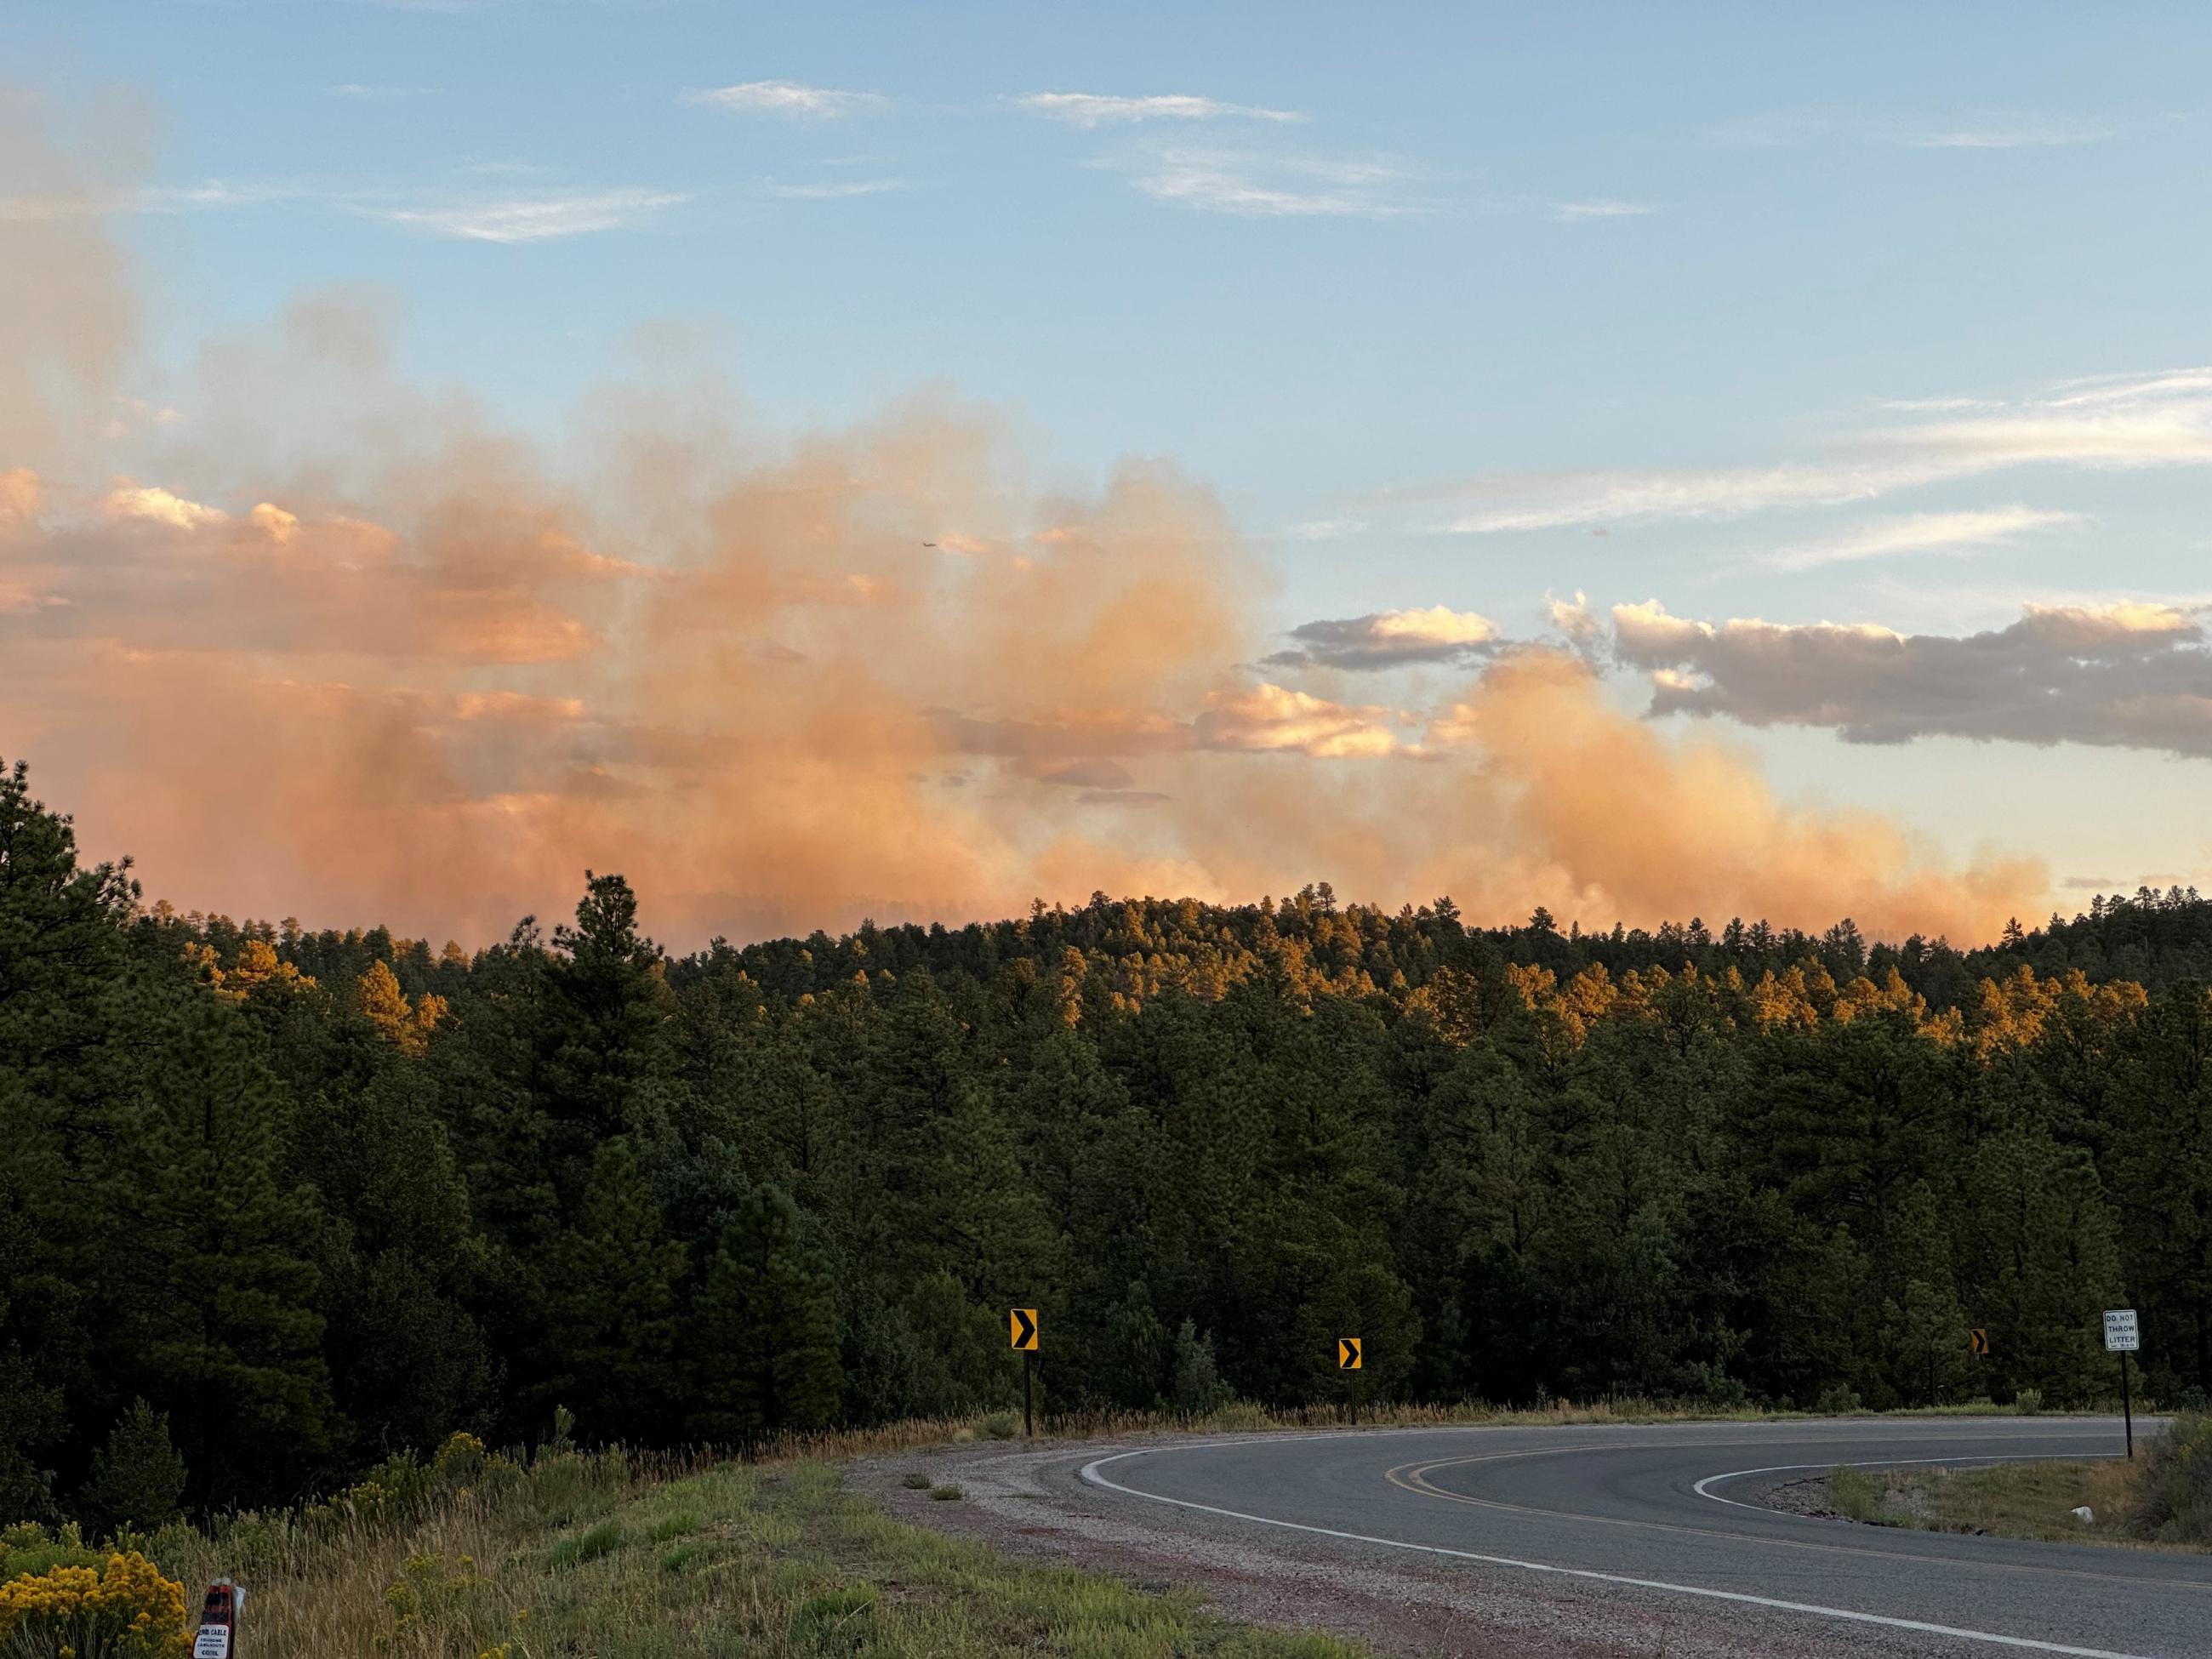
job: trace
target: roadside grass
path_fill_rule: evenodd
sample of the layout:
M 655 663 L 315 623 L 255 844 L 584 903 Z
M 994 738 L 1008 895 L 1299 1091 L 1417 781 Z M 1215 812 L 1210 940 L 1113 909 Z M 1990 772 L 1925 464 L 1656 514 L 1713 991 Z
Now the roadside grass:
M 1831 1471 L 1828 1483 L 1830 1500 L 1833 1507 L 1849 1520 L 1870 1524 L 1904 1524 L 1901 1518 L 1893 1521 L 1886 1509 L 1887 1482 L 1865 1470 L 1840 1464 Z
M 1919 1529 L 2055 1541 L 2143 1545 L 2148 1542 L 2133 1526 L 2141 1507 L 2147 1464 L 2140 1460 L 2016 1462 L 1983 1465 L 1929 1465 L 1879 1469 L 1838 1467 L 1829 1474 L 1830 1500 L 1837 1510 L 1852 1521 Z M 2088 1506 L 2095 1518 L 2085 1524 L 2071 1514 L 2077 1506 Z M 2179 1546 L 2203 1550 L 2204 1544 Z
M 193 1586 L 232 1571 L 249 1587 L 245 1635 L 252 1652 L 288 1659 L 356 1652 L 408 1659 L 542 1659 L 591 1654 L 610 1659 L 790 1659 L 831 1654 L 889 1659 L 1047 1653 L 1079 1659 L 1170 1653 L 1198 1659 L 1360 1659 L 1365 1649 L 1331 1638 L 1254 1629 L 1215 1618 L 1187 1593 L 1148 1594 L 1097 1574 L 1013 1563 L 981 1545 L 898 1521 L 843 1487 L 841 1470 L 823 1462 L 641 1467 L 617 1455 L 558 1452 L 513 1466 L 507 1477 L 454 1494 L 406 1525 L 380 1527 L 357 1516 L 334 1528 L 265 1517 L 237 1517 L 214 1539 L 171 1528 L 159 1540 L 162 1567 Z

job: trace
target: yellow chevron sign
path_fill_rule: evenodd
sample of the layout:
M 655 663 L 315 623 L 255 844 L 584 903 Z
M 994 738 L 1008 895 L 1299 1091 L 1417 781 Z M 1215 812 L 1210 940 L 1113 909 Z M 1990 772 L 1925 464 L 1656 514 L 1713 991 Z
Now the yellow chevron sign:
M 1036 1309 L 1010 1309 L 1011 1345 L 1013 1350 L 1033 1352 L 1039 1348 L 1039 1328 Z
M 1363 1367 L 1362 1339 L 1356 1337 L 1340 1337 L 1338 1340 L 1340 1370 L 1358 1370 Z

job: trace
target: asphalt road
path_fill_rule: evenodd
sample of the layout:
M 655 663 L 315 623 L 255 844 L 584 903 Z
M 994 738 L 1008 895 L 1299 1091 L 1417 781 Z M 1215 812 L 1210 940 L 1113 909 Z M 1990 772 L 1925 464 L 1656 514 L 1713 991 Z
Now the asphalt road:
M 1363 1563 L 1410 1556 L 1491 1575 L 1530 1575 L 1558 1585 L 1608 1586 L 1674 1600 L 1698 1623 L 1741 1620 L 1747 1631 L 1774 1617 L 1870 1651 L 2040 1652 L 2130 1659 L 2212 1654 L 2212 1558 L 2152 1550 L 2021 1541 L 1866 1527 L 1774 1511 L 1758 1501 L 1771 1486 L 1844 1462 L 1875 1465 L 2118 1455 L 2122 1439 L 2118 1419 L 1930 1419 L 1583 1428 L 1396 1431 L 1180 1442 L 1095 1458 L 1080 1473 L 1100 1498 L 1159 1522 L 1261 1528 Z

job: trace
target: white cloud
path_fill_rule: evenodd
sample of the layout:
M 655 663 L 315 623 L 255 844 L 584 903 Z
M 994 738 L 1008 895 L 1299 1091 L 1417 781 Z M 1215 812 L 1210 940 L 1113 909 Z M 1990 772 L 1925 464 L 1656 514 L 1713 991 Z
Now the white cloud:
M 629 227 L 690 198 L 683 194 L 640 189 L 617 190 L 414 206 L 360 207 L 368 216 L 450 238 L 506 244 L 532 243 Z
M 2115 135 L 2109 125 L 2078 118 L 2008 111 L 1983 111 L 1956 117 L 1931 117 L 1866 112 L 1771 112 L 1726 123 L 1711 135 L 1719 143 L 1756 148 L 1784 148 L 1824 141 L 1907 149 L 2001 150 L 2059 147 L 2101 142 Z
M 1832 538 L 1784 547 L 1766 555 L 1760 562 L 1775 568 L 1796 570 L 1909 553 L 1960 553 L 1995 546 L 2033 530 L 2082 522 L 2084 514 L 2015 506 L 1993 509 L 1916 514 L 1878 518 Z
M 1154 199 L 1193 209 L 1248 216 L 1392 218 L 1425 213 L 1429 210 L 1406 198 L 1407 175 L 1389 163 L 1365 160 L 1268 155 L 1255 153 L 1168 149 L 1144 158 L 1132 171 L 1136 187 Z
M 1291 630 L 1295 645 L 1265 659 L 1271 665 L 1323 667 L 1350 670 L 1373 670 L 1423 664 L 1449 664 L 1469 661 L 1497 645 L 1502 635 L 1497 624 L 1486 617 L 1440 605 L 1423 609 L 1371 613 L 1359 617 L 1310 622 Z
M 895 179 L 880 179 L 794 184 L 770 182 L 766 185 L 768 194 L 785 200 L 829 200 L 845 199 L 902 191 L 908 187 L 904 180 Z
M 1394 728 L 1404 717 L 1388 708 L 1344 705 L 1271 684 L 1263 684 L 1245 693 L 1210 693 L 1192 726 L 1197 747 L 1244 751 L 1293 750 L 1320 758 L 1344 758 L 1387 756 L 1403 747 Z
M 449 190 L 385 184 L 339 184 L 311 180 L 211 180 L 181 185 L 160 185 L 94 198 L 0 198 L 0 222 L 95 216 L 127 213 L 164 214 L 280 206 L 348 213 L 456 238 L 509 243 L 539 241 L 630 226 L 690 198 L 684 193 L 644 188 L 576 189 L 495 198 L 457 194 Z M 501 163 L 500 171 L 536 171 Z
M 1294 539 L 1303 541 L 1325 541 L 1361 532 L 1370 528 L 1368 520 L 1358 518 L 1332 518 L 1304 521 L 1288 526 L 1283 533 Z
M 110 518 L 151 522 L 187 531 L 228 522 L 228 515 L 222 511 L 175 495 L 158 486 L 140 486 L 126 478 L 118 480 L 102 502 L 103 510 Z
M 1961 126 L 1927 127 L 1905 134 L 1896 141 L 1912 148 L 1934 149 L 2003 149 L 2056 147 L 2098 143 L 2112 136 L 2110 129 L 2100 124 L 2063 118 L 2002 118 Z
M 1756 465 L 1494 473 L 1399 493 L 1406 502 L 1441 502 L 1443 511 L 1423 527 L 1470 533 L 1547 528 L 1643 519 L 1722 519 L 1777 509 L 1827 507 L 1870 501 L 1905 489 L 2038 465 L 2125 469 L 2212 464 L 2212 368 L 2108 378 L 2082 391 L 2081 384 L 2012 402 L 1917 400 L 1927 418 L 1848 434 L 1814 458 Z
M 890 100 L 877 93 L 817 88 L 785 81 L 771 80 L 741 83 L 688 94 L 687 100 L 741 113 L 773 115 L 805 119 L 824 119 L 879 112 L 890 108 Z
M 1643 216 L 1656 214 L 1659 210 L 1654 205 L 1616 199 L 1594 198 L 1556 203 L 1552 207 L 1552 217 L 1565 223 L 1625 217 Z
M 2202 611 L 2138 599 L 2105 605 L 2027 605 L 2013 624 L 1967 635 L 1907 635 L 1879 624 L 1784 623 L 1740 618 L 1716 623 L 1670 615 L 1657 600 L 1611 608 L 1611 641 L 1616 659 L 1651 676 L 1650 713 L 1725 716 L 1752 725 L 1832 728 L 1849 742 L 1885 744 L 1936 735 L 2047 744 L 2067 741 L 2212 758 L 2212 659 Z
M 1544 610 L 1547 621 L 1578 653 L 1586 656 L 1592 655 L 1603 637 L 1603 624 L 1595 616 L 1584 592 L 1577 589 L 1571 599 L 1562 599 L 1547 592 Z
M 1058 92 L 1023 94 L 1013 101 L 1034 113 L 1085 129 L 1158 120 L 1195 121 L 1241 118 L 1285 124 L 1306 119 L 1301 112 L 1225 102 L 1206 97 L 1186 94 L 1132 96 Z

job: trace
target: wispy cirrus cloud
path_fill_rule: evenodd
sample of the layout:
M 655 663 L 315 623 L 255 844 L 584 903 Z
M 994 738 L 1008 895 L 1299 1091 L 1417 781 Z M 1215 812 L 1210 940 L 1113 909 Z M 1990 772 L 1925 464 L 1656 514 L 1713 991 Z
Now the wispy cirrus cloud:
M 875 92 L 827 88 L 781 80 L 766 80 L 736 84 L 687 94 L 685 101 L 744 114 L 766 115 L 807 120 L 821 120 L 882 112 L 890 108 L 891 100 Z
M 1554 203 L 1551 210 L 1551 217 L 1564 223 L 1651 216 L 1661 210 L 1656 205 L 1613 198 L 1591 198 Z
M 1117 95 L 1067 92 L 1023 94 L 1012 101 L 1030 112 L 1085 129 L 1157 121 L 1208 121 L 1232 118 L 1283 124 L 1302 122 L 1307 118 L 1302 112 L 1230 102 L 1194 94 Z
M 1957 554 L 1985 550 L 2036 530 L 2083 522 L 2085 514 L 2015 505 L 2001 508 L 1917 514 L 1878 518 L 1833 537 L 1776 549 L 1759 562 L 1778 569 L 1804 570 L 1839 563 L 1910 554 Z
M 892 178 L 789 183 L 769 180 L 764 186 L 767 194 L 782 200 L 840 200 L 904 191 L 910 187 L 906 180 Z
M 1153 151 L 1130 162 L 1127 167 L 1135 187 L 1155 200 L 1200 210 L 1258 217 L 1357 217 L 1382 219 L 1424 215 L 1433 210 L 1410 195 L 1411 175 L 1393 163 L 1370 159 L 1285 155 L 1252 151 L 1170 149 Z
M 622 189 L 470 200 L 434 204 L 380 206 L 356 204 L 356 210 L 369 217 L 450 238 L 505 244 L 534 243 L 632 227 L 690 198 L 681 193 L 641 189 Z
M 451 238 L 502 243 L 535 242 L 632 227 L 690 198 L 687 193 L 644 187 L 545 189 L 524 194 L 486 195 L 442 186 L 343 184 L 314 180 L 210 180 L 185 185 L 53 198 L 0 197 L 0 223 L 143 214 L 158 215 L 280 207 L 345 213 Z
M 1929 116 L 1876 112 L 1771 112 L 1727 123 L 1711 131 L 1712 139 L 1725 144 L 1754 148 L 1781 148 L 1826 142 L 1920 149 L 1998 150 L 2064 147 L 2102 142 L 2116 135 L 2109 123 L 2074 117 L 2014 111 L 1982 111 L 1952 116 Z
M 1876 500 L 1905 490 L 2038 465 L 2102 471 L 2212 465 L 2212 369 L 2191 368 L 2070 383 L 2014 400 L 1916 399 L 1923 418 L 1844 434 L 1810 457 L 1760 465 L 1492 472 L 1401 488 L 1378 501 L 1395 507 L 1414 529 L 1475 534 L 1671 519 L 1729 519 L 1773 510 L 1830 507 Z
M 62 194 L 0 196 L 0 222 L 23 223 L 101 218 L 132 214 L 164 215 L 208 210 L 238 209 L 327 199 L 331 193 L 321 187 L 301 181 L 204 179 L 188 184 L 72 191 Z

